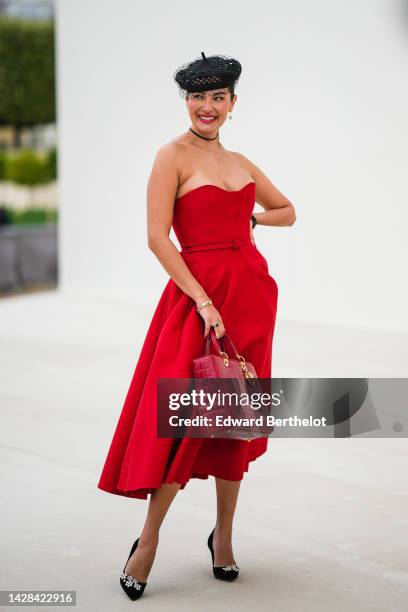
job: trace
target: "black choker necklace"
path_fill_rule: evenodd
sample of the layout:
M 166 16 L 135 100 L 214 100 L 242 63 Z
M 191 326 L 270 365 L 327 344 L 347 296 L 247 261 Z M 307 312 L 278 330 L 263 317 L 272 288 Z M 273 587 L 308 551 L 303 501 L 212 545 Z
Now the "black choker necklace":
M 219 132 L 218 131 L 216 137 L 212 138 L 207 138 L 201 135 L 196 132 L 191 128 L 188 129 L 197 136 L 208 141 L 214 140 L 218 138 L 218 136 Z

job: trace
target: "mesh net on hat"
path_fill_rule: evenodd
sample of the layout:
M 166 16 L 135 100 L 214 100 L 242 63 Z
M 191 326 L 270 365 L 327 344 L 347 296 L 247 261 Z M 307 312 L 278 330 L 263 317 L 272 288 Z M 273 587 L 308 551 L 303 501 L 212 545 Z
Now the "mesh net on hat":
M 190 92 L 196 92 L 232 86 L 235 87 L 241 73 L 242 69 L 240 62 L 231 57 L 223 55 L 215 55 L 207 57 L 201 52 L 202 57 L 182 65 L 175 72 L 173 77 L 179 88 L 179 93 L 184 96 Z

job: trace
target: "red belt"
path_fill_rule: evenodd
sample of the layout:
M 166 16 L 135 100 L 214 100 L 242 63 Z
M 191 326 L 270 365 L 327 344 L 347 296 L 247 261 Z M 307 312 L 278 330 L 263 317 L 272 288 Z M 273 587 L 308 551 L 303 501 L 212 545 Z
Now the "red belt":
M 251 244 L 251 240 L 248 238 L 243 239 L 233 239 L 228 241 L 209 243 L 199 245 L 195 245 L 183 246 L 180 253 L 189 253 L 198 251 L 202 251 L 224 249 L 238 249 L 242 246 L 249 244 Z

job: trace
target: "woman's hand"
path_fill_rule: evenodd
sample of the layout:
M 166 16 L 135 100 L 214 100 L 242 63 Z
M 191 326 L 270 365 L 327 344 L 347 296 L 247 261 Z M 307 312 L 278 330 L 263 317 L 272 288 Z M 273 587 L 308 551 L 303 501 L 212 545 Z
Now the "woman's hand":
M 219 326 L 214 327 L 216 334 L 217 339 L 223 336 L 226 330 L 223 323 L 222 318 L 219 312 L 214 305 L 210 304 L 211 305 L 204 306 L 199 312 L 205 323 L 205 329 L 204 338 L 206 338 L 210 331 L 210 327 L 214 325 L 214 323 L 219 323 Z
M 256 246 L 254 238 L 253 227 L 252 220 L 251 218 L 249 222 L 250 224 L 250 239 L 253 245 Z

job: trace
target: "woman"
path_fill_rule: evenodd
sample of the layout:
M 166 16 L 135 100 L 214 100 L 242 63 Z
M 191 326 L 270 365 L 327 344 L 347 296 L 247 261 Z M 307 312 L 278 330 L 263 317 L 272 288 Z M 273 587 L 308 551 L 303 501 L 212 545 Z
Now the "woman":
M 276 282 L 269 274 L 267 261 L 256 247 L 253 235 L 254 224 L 269 226 L 287 226 L 295 223 L 294 207 L 259 169 L 242 154 L 226 150 L 219 140 L 219 129 L 231 114 L 237 99 L 234 89 L 242 70 L 238 60 L 224 56 L 206 57 L 202 52 L 202 57 L 180 67 L 173 76 L 185 100 L 191 125 L 187 131 L 159 149 L 148 183 L 148 245 L 170 276 L 153 315 L 112 441 L 98 485 L 103 491 L 140 499 L 150 497 L 146 520 L 139 538 L 134 543 L 120 578 L 121 585 L 130 598 L 137 599 L 143 594 L 158 545 L 160 526 L 177 492 L 185 487 L 189 479 L 215 477 L 217 497 L 217 514 L 215 526 L 207 541 L 211 553 L 214 577 L 224 580 L 235 580 L 239 571 L 232 550 L 232 526 L 241 480 L 250 463 L 267 450 L 267 437 L 250 440 L 203 438 L 157 438 L 155 411 L 157 378 L 161 377 L 192 378 L 192 359 L 203 355 L 204 343 L 212 326 L 220 339 L 227 331 L 246 360 L 254 364 L 258 377 L 271 377 L 271 353 L 276 314 L 278 290 Z M 172 225 L 182 248 L 179 252 L 168 236 Z M 252 214 L 255 200 L 264 208 L 264 212 Z

